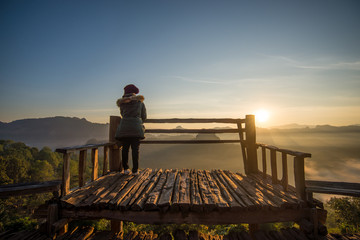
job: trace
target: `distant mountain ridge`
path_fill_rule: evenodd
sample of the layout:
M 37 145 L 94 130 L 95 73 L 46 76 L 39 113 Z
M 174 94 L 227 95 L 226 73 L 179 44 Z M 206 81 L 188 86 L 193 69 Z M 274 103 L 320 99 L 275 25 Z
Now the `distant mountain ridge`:
M 0 122 L 0 139 L 19 141 L 31 146 L 39 148 L 47 146 L 53 149 L 63 147 L 86 144 L 90 139 L 92 142 L 107 141 L 109 129 L 109 124 L 92 123 L 83 118 L 56 116 L 58 117 L 37 118 L 17 120 L 9 123 Z M 271 133 L 284 134 L 309 133 L 333 133 L 360 132 L 360 125 L 354 125 L 337 127 L 328 125 L 309 126 L 294 124 L 287 125 L 270 128 L 257 128 L 258 135 Z M 188 138 L 192 136 L 173 136 L 171 138 Z M 227 137 L 225 133 L 217 135 L 222 138 Z M 152 138 L 157 137 L 147 133 L 147 137 Z M 176 129 L 182 129 L 182 126 L 177 126 Z
M 109 124 L 92 123 L 83 118 L 82 119 L 74 117 L 66 117 L 56 116 L 58 117 L 39 118 L 18 120 L 8 123 L 0 123 L 0 139 L 6 139 L 23 142 L 31 146 L 41 148 L 45 146 L 52 148 L 84 144 L 90 139 L 105 140 L 108 136 Z

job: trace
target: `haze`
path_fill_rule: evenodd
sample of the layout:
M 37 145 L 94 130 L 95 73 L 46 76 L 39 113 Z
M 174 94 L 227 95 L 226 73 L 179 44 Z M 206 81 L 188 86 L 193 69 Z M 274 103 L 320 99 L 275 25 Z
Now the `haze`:
M 123 93 L 123 87 L 130 83 L 136 84 L 144 96 L 150 118 L 175 117 L 243 117 L 247 114 L 253 114 L 262 109 L 270 113 L 267 121 L 259 122 L 259 126 L 271 126 L 291 123 L 345 125 L 358 124 L 360 117 L 360 13 L 360 2 L 356 0 L 280 1 L 201 1 L 82 1 L 2 0 L 0 4 L 0 121 L 9 122 L 18 119 L 37 117 L 66 116 L 85 118 L 93 122 L 106 123 L 110 115 L 119 115 L 115 102 Z

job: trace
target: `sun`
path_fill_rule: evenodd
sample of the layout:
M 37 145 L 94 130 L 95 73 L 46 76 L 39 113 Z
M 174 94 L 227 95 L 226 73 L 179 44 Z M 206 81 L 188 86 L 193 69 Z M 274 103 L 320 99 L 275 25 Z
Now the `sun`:
M 255 117 L 257 121 L 261 122 L 265 122 L 268 121 L 269 117 L 270 116 L 269 111 L 262 109 L 258 110 L 255 114 Z

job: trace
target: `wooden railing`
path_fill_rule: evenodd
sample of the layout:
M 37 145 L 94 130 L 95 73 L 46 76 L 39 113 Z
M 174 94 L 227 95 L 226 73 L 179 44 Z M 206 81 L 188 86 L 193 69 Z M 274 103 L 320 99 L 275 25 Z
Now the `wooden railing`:
M 300 197 L 305 200 L 305 185 L 304 158 L 311 157 L 311 154 L 282 149 L 264 144 L 256 143 L 255 115 L 246 115 L 245 119 L 220 118 L 218 119 L 149 119 L 144 123 L 151 124 L 167 124 L 171 123 L 192 124 L 192 123 L 201 124 L 210 123 L 235 124 L 237 128 L 217 129 L 158 129 L 156 128 L 146 129 L 146 133 L 155 133 L 178 134 L 184 133 L 197 134 L 210 134 L 233 133 L 238 135 L 239 140 L 200 140 L 196 139 L 190 140 L 143 140 L 140 144 L 202 144 L 225 143 L 239 143 L 241 147 L 245 172 L 246 174 L 259 173 L 257 152 L 260 147 L 262 154 L 262 173 L 265 178 L 267 175 L 266 151 L 270 151 L 270 160 L 271 176 L 273 183 L 281 183 L 286 191 L 288 187 L 288 155 L 293 156 L 294 160 L 295 186 Z M 117 127 L 120 122 L 120 117 L 116 116 L 110 116 L 109 142 L 101 144 L 79 146 L 66 148 L 56 149 L 57 152 L 63 153 L 64 164 L 62 186 L 62 196 L 66 195 L 69 191 L 70 187 L 70 154 L 74 152 L 79 152 L 79 175 L 78 184 L 80 187 L 85 184 L 84 175 L 86 163 L 87 150 L 91 150 L 91 166 L 92 168 L 91 181 L 97 180 L 98 174 L 98 148 L 103 147 L 104 153 L 103 174 L 107 174 L 107 165 L 109 164 L 109 171 L 121 171 L 121 156 L 120 152 L 121 148 L 116 145 L 115 134 Z M 277 164 L 276 153 L 282 153 L 282 179 L 278 180 Z
M 262 172 L 264 179 L 267 175 L 267 151 L 271 152 L 270 153 L 270 171 L 271 175 L 272 183 L 281 183 L 285 190 L 289 189 L 288 188 L 289 183 L 288 162 L 288 155 L 294 157 L 294 173 L 295 187 L 298 195 L 301 199 L 305 200 L 306 195 L 305 190 L 305 172 L 304 159 L 312 156 L 310 153 L 299 152 L 286 149 L 282 149 L 272 146 L 258 143 L 257 147 L 261 149 L 261 156 Z M 277 164 L 277 157 L 278 153 L 281 154 L 281 163 L 282 177 L 279 181 L 278 175 L 279 177 Z
M 87 155 L 87 150 L 91 150 L 91 181 L 95 181 L 98 177 L 99 155 L 99 148 L 103 147 L 103 167 L 102 174 L 104 175 L 108 172 L 109 153 L 109 149 L 114 147 L 115 143 L 103 143 L 101 144 L 91 144 L 79 146 L 69 147 L 56 149 L 56 152 L 63 153 L 63 172 L 62 181 L 61 196 L 64 196 L 68 194 L 70 190 L 70 154 L 74 153 L 79 152 L 78 171 L 78 186 L 80 187 L 84 186 L 85 182 L 85 175 Z

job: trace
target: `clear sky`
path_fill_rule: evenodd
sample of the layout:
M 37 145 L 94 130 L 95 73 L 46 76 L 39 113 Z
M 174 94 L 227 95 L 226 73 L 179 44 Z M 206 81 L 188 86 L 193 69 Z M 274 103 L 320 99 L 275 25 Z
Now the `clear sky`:
M 180 117 L 241 117 L 265 109 L 269 114 L 269 120 L 263 126 L 272 126 L 290 123 L 346 125 L 360 124 L 360 0 L 304 0 L 300 1 L 278 0 L 271 1 L 189 0 L 174 1 L 140 0 L 129 1 L 89 0 L 64 1 L 56 0 L 1 0 L 0 8 L 0 121 L 7 122 L 18 119 L 57 116 L 83 117 L 93 122 L 108 122 L 109 116 L 120 114 L 114 102 L 123 95 L 123 87 L 131 82 L 137 85 L 144 96 L 149 118 Z

